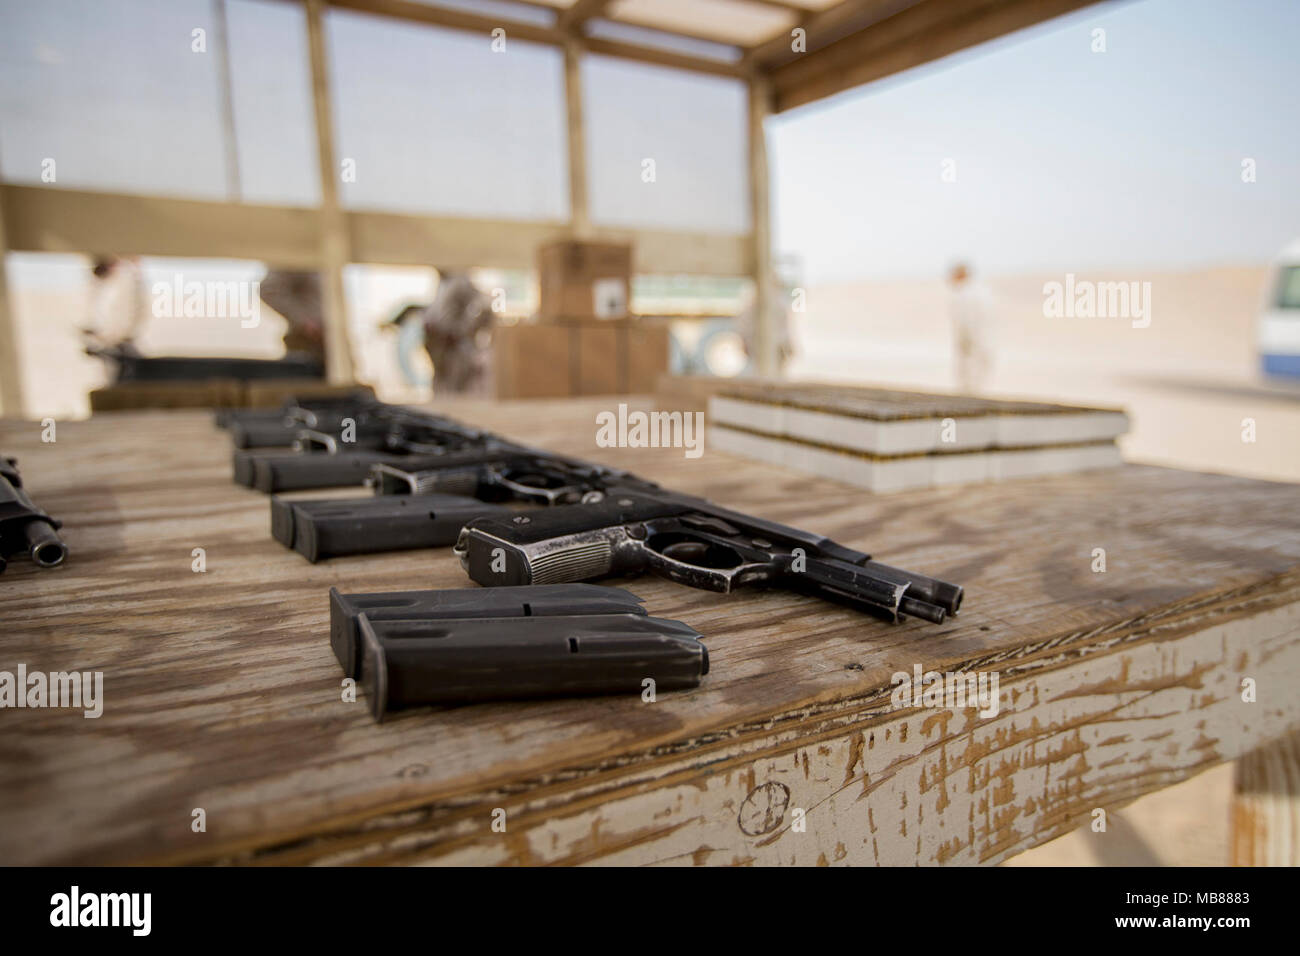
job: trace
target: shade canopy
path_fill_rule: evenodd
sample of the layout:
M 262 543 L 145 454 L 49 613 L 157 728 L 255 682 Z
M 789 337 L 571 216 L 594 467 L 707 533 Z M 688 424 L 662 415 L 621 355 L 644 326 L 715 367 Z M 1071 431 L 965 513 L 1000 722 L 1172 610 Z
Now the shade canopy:
M 771 78 L 774 112 L 784 111 L 1032 25 L 1089 4 L 1097 0 L 475 0 L 330 0 L 329 6 L 474 31 L 506 30 L 509 35 L 537 42 L 560 44 L 575 42 L 592 52 L 742 78 L 764 75 Z
M 348 262 L 528 268 L 539 244 L 558 236 L 633 243 L 636 273 L 749 276 L 754 280 L 756 366 L 767 374 L 775 368 L 770 300 L 774 283 L 764 122 L 767 117 L 928 62 L 1096 2 L 1092 0 L 221 0 L 56 1 L 6 11 L 0 46 L 0 76 L 10 94 L 0 98 L 0 254 L 7 250 L 256 259 L 275 266 L 316 269 L 324 275 L 328 374 L 337 383 L 353 378 L 341 271 Z M 0 411 L 21 411 L 21 364 L 0 269 Z

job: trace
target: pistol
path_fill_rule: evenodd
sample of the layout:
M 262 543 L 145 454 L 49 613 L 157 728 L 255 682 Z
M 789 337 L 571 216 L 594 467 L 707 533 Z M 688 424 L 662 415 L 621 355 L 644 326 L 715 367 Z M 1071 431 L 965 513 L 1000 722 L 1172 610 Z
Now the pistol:
M 720 507 L 707 500 L 673 492 L 614 487 L 599 502 L 561 506 L 520 515 L 478 517 L 462 529 L 454 549 L 471 579 L 484 586 L 513 586 L 585 581 L 614 576 L 654 573 L 687 586 L 721 592 L 747 586 L 780 587 L 811 594 L 869 612 L 896 623 L 911 615 L 936 624 L 958 611 L 964 593 L 962 587 L 873 561 L 871 557 L 818 535 Z
M 28 557 L 40 567 L 49 568 L 63 564 L 69 550 L 57 533 L 62 524 L 34 504 L 23 487 L 16 458 L 0 457 L 0 574 L 5 570 L 9 558 L 19 554 Z
M 444 418 L 393 406 L 380 406 L 352 422 L 348 429 L 335 432 L 319 428 L 298 428 L 291 454 L 240 450 L 234 452 L 233 467 L 235 482 L 267 492 L 361 485 L 375 464 L 389 464 L 413 470 L 435 466 L 445 455 L 503 444 L 502 440 L 491 434 Z
M 544 506 L 600 500 L 611 485 L 657 487 L 622 471 L 519 446 L 504 445 L 442 456 L 435 467 L 414 471 L 388 463 L 373 464 L 367 482 L 375 491 L 375 497 L 302 501 L 272 497 L 272 536 L 313 562 L 339 556 L 454 545 L 462 527 L 473 519 L 513 514 L 506 502 Z
M 357 390 L 343 395 L 314 398 L 290 398 L 278 409 L 229 409 L 218 412 L 215 419 L 217 426 L 229 431 L 233 446 L 238 449 L 289 447 L 303 429 L 315 429 L 326 432 L 337 432 L 343 425 L 345 419 L 361 420 L 380 404 L 368 390 Z

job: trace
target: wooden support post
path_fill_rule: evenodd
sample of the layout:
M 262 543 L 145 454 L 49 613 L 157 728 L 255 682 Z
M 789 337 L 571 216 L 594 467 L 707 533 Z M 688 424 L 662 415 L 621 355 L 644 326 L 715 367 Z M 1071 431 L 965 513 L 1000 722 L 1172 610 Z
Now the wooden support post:
M 322 0 L 307 0 L 306 9 L 319 161 L 321 199 L 320 206 L 321 270 L 322 278 L 327 379 L 331 384 L 347 384 L 356 380 L 348 328 L 348 311 L 343 285 L 343 268 L 349 260 L 350 245 L 347 221 L 339 204 L 338 185 L 340 171 L 335 160 L 328 69 L 326 55 L 323 16 L 325 4 Z
M 3 203 L 0 203 L 0 415 L 7 417 L 22 417 L 24 411 L 21 362 L 18 349 L 16 318 L 9 299 L 5 255 L 8 248 L 5 235 Z
M 576 0 L 568 8 L 560 13 L 557 23 L 558 29 L 572 35 L 578 35 L 586 21 L 601 16 L 605 9 L 609 4 L 609 0 Z
M 589 209 L 589 198 L 587 174 L 585 130 L 583 108 L 581 76 L 581 46 L 577 40 L 571 39 L 565 44 L 565 86 L 570 204 L 570 227 L 574 237 L 590 238 L 592 231 Z
M 233 107 L 233 93 L 230 62 L 229 27 L 225 0 L 212 0 L 214 22 L 217 26 L 216 50 L 217 55 L 215 60 L 219 76 L 219 92 L 223 131 L 223 142 L 227 184 L 227 198 L 237 201 L 243 199 L 238 154 L 238 140 Z
M 1290 734 L 1268 745 L 1256 749 L 1239 758 L 1234 766 L 1235 786 L 1233 813 L 1232 864 L 1240 866 L 1300 866 L 1300 734 Z
M 771 248 L 769 180 L 764 122 L 770 113 L 771 89 L 766 76 L 755 76 L 749 82 L 749 171 L 751 203 L 752 272 L 754 280 L 754 364 L 758 375 L 774 376 L 779 372 L 775 346 L 775 330 L 772 323 L 775 287 Z

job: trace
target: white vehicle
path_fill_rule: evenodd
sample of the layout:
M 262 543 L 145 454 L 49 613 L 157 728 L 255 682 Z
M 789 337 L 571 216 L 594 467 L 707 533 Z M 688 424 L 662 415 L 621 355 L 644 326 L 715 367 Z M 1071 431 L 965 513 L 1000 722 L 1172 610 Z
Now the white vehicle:
M 1259 319 L 1258 344 L 1262 369 L 1265 374 L 1300 378 L 1300 239 L 1286 247 L 1275 261 L 1270 277 L 1266 301 Z

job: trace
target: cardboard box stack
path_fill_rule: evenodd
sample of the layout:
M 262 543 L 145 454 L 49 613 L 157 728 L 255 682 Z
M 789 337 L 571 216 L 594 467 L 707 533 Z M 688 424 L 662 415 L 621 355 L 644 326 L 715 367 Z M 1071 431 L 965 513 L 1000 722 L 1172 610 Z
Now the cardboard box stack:
M 628 317 L 632 268 L 632 247 L 628 244 L 558 240 L 541 245 L 538 258 L 540 294 L 538 315 L 543 319 L 619 319 Z
M 630 245 L 562 240 L 543 245 L 539 251 L 540 298 L 537 321 L 497 328 L 494 344 L 495 377 L 498 398 L 534 398 L 650 392 L 669 365 L 669 344 L 667 323 L 628 314 L 633 253 Z

